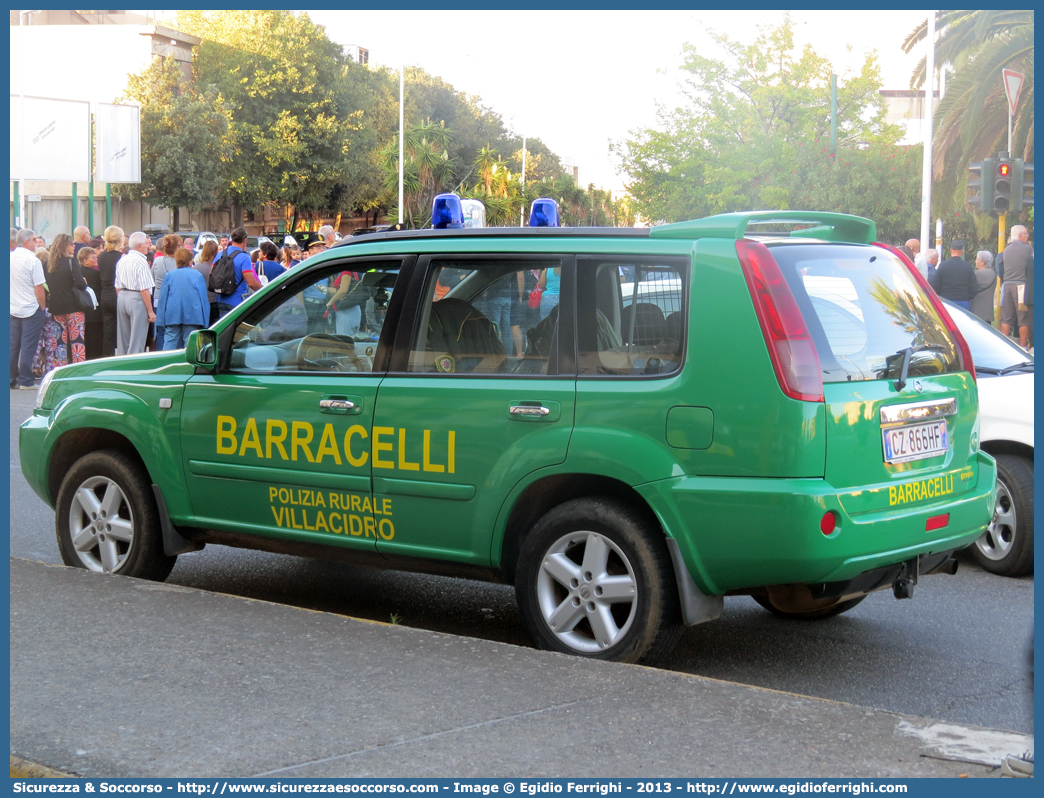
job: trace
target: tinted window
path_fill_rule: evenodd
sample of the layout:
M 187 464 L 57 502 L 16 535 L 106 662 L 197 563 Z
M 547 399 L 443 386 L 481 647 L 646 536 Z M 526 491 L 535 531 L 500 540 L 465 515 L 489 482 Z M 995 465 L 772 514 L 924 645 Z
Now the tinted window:
M 839 244 L 778 244 L 771 249 L 807 323 L 818 352 L 824 383 L 898 378 L 905 350 L 912 347 L 909 370 L 910 377 L 959 371 L 959 361 L 955 341 L 906 267 L 887 251 L 877 247 Z
M 685 291 L 682 265 L 648 262 L 600 262 L 596 259 L 580 258 L 578 262 L 578 309 L 577 314 L 578 368 L 581 375 L 647 376 L 670 374 L 681 367 Z
M 559 261 L 546 259 L 494 259 L 438 259 L 433 262 L 410 353 L 409 372 L 450 374 L 548 374 L 558 321 L 557 305 L 562 269 Z M 534 292 L 539 285 L 543 290 Z

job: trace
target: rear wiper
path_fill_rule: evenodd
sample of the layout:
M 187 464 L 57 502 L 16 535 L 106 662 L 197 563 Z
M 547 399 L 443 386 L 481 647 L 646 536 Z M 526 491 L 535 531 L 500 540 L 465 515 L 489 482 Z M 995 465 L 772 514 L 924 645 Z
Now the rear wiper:
M 1017 371 L 1028 368 L 1032 369 L 1034 365 L 1034 361 L 1024 361 L 997 371 L 996 373 L 1002 376 Z
M 899 351 L 887 358 L 886 363 L 899 356 L 903 357 L 899 376 L 894 385 L 897 391 L 901 391 L 907 383 L 910 362 L 913 354 L 923 351 L 948 351 L 948 347 L 937 345 L 915 345 Z

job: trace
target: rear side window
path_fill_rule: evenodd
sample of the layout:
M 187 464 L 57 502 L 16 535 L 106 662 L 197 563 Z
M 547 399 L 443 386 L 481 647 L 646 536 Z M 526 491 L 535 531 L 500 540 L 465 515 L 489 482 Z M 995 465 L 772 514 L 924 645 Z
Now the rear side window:
M 910 348 L 909 376 L 923 376 L 960 371 L 956 342 L 907 268 L 886 250 L 875 247 L 840 244 L 780 244 L 771 246 L 771 252 L 792 291 L 816 345 L 824 383 L 898 378 L 906 350 Z
M 578 369 L 581 376 L 647 377 L 671 374 L 681 369 L 685 301 L 684 262 L 605 261 L 593 258 L 577 258 L 577 319 Z
M 552 356 L 556 344 L 562 264 L 557 258 L 513 258 L 492 256 L 479 258 L 434 258 L 410 353 L 408 371 L 430 374 L 553 375 Z

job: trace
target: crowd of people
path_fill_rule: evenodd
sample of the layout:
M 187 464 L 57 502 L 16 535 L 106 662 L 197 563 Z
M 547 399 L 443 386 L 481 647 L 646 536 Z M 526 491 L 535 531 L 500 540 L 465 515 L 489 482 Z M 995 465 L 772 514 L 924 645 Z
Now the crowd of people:
M 209 326 L 271 280 L 335 242 L 333 227 L 326 225 L 316 234 L 307 234 L 304 247 L 291 243 L 281 249 L 268 240 L 252 253 L 247 253 L 247 231 L 240 226 L 216 242 L 208 239 L 197 249 L 195 239 L 170 233 L 155 243 L 143 232 L 126 233 L 117 226 L 108 226 L 101 237 L 92 239 L 87 227 L 77 227 L 71 235 L 58 233 L 50 243 L 31 229 L 11 228 L 11 360 L 10 383 L 12 389 L 35 389 L 35 381 L 58 366 L 104 357 L 183 348 L 191 331 Z M 223 257 L 231 258 L 236 271 L 235 289 L 223 294 L 207 287 L 214 265 Z M 348 289 L 351 279 L 340 278 L 321 299 L 324 314 Z M 336 325 L 353 333 L 349 312 Z
M 247 252 L 247 232 L 242 226 L 197 248 L 194 238 L 169 234 L 155 244 L 143 231 L 126 235 L 120 227 L 108 226 L 101 237 L 92 239 L 86 226 L 55 236 L 50 245 L 33 230 L 11 228 L 11 388 L 34 389 L 36 380 L 57 366 L 101 357 L 183 348 L 191 331 L 209 326 L 241 303 L 250 294 L 311 256 L 333 245 L 337 237 L 331 225 L 325 225 L 315 234 L 306 234 L 303 247 L 292 242 L 281 249 L 267 240 L 251 253 Z M 932 248 L 921 254 L 919 240 L 911 238 L 902 248 L 939 295 L 966 308 L 990 325 L 997 322 L 1003 335 L 1016 335 L 1024 348 L 1033 347 L 1033 251 L 1026 226 L 1014 225 L 1006 248 L 996 259 L 990 251 L 977 251 L 973 262 L 965 259 L 964 242 L 951 240 L 948 259 L 940 262 L 940 252 Z M 329 328 L 341 335 L 356 335 L 363 323 L 363 307 L 351 299 L 360 275 L 344 271 L 327 285 L 313 284 L 300 295 L 311 329 Z M 546 316 L 558 299 L 558 274 L 533 274 L 533 285 L 518 283 L 521 304 L 538 284 L 543 293 L 534 315 Z M 222 258 L 230 258 L 236 275 L 232 292 L 220 293 L 209 287 L 212 270 Z M 520 321 L 508 317 L 502 324 L 507 352 L 521 347 Z M 994 295 L 1000 282 L 999 320 L 994 318 Z
M 973 261 L 966 260 L 964 240 L 952 239 L 949 246 L 949 258 L 940 263 L 940 252 L 934 248 L 920 254 L 920 241 L 911 239 L 901 248 L 914 262 L 919 271 L 940 296 L 970 311 L 987 324 L 996 325 L 1005 336 L 1017 335 L 1021 346 L 1029 350 L 1033 345 L 1034 273 L 1034 248 L 1028 243 L 1029 233 L 1024 225 L 1013 225 L 1005 250 L 996 257 L 988 250 L 977 251 Z M 999 283 L 999 316 L 995 319 L 995 299 Z

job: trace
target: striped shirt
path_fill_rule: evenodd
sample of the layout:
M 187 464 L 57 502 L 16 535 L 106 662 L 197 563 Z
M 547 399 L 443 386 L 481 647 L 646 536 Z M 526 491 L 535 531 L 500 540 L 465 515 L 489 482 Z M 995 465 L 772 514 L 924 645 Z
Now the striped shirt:
M 127 254 L 120 258 L 116 266 L 115 277 L 115 287 L 118 291 L 122 289 L 138 291 L 155 288 L 155 283 L 152 272 L 144 255 L 136 250 L 130 250 Z

